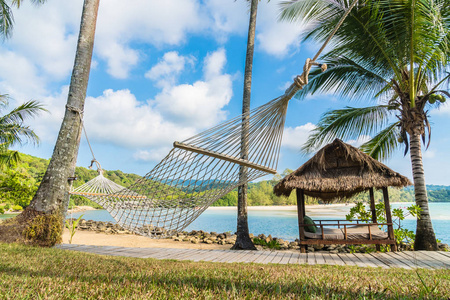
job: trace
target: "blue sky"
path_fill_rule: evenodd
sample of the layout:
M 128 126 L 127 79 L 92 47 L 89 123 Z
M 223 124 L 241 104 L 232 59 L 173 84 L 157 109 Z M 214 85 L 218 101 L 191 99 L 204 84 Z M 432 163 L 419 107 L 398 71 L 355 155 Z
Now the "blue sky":
M 182 140 L 241 113 L 243 77 L 248 23 L 248 6 L 245 0 L 128 0 L 103 0 L 100 5 L 93 60 L 87 95 L 84 122 L 96 156 L 105 169 L 120 170 L 144 175 L 168 153 L 174 140 Z M 82 0 L 49 0 L 45 5 L 37 7 L 25 2 L 19 10 L 14 10 L 15 26 L 12 38 L 0 44 L 0 92 L 15 99 L 14 105 L 33 98 L 40 101 L 51 111 L 30 122 L 42 140 L 39 146 L 26 145 L 18 149 L 26 153 L 50 159 L 63 115 L 75 52 L 82 6 Z M 319 46 L 314 44 L 300 44 L 300 35 L 304 29 L 303 25 L 277 22 L 279 1 L 260 2 L 257 21 L 257 33 L 254 63 L 251 107 L 256 107 L 282 94 L 295 75 L 300 74 L 306 57 L 312 57 Z M 346 105 L 363 106 L 362 102 L 350 102 L 330 94 L 313 96 L 301 101 L 293 99 L 289 106 L 278 171 L 282 172 L 286 168 L 296 169 L 309 158 L 300 154 L 299 149 L 323 113 L 330 109 L 342 107 Z M 450 105 L 446 104 L 438 111 L 430 111 L 433 127 L 431 147 L 423 153 L 427 183 L 450 185 L 450 140 L 447 133 L 450 115 Z M 394 157 L 383 163 L 411 178 L 410 156 L 403 157 L 401 148 Z M 84 138 L 79 151 L 78 166 L 88 166 L 92 158 Z M 347 141 L 357 146 L 362 141 Z

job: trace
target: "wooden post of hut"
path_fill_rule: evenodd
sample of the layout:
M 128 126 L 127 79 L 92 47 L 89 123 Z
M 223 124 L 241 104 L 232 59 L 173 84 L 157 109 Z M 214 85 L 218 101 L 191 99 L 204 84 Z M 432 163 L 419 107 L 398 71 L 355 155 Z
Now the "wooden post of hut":
M 304 191 L 301 189 L 296 189 L 297 209 L 298 215 L 299 233 L 299 237 L 300 241 L 305 240 L 305 238 L 304 227 L 300 226 L 304 223 L 305 209 L 305 202 Z M 301 253 L 306 253 L 306 245 L 300 245 L 300 249 Z
M 388 225 L 388 234 L 389 238 L 394 240 L 395 241 L 394 231 L 393 228 L 391 212 L 389 200 L 389 196 L 387 187 L 382 187 L 384 201 L 386 214 L 386 219 L 387 223 L 389 223 L 392 225 Z M 396 243 L 392 244 L 391 245 L 391 250 L 395 252 L 397 249 Z
M 374 190 L 374 188 L 370 188 L 369 191 L 370 202 L 370 206 L 372 218 L 372 223 L 377 223 L 377 219 L 375 203 Z M 376 250 L 379 251 L 380 251 L 380 245 L 376 245 Z

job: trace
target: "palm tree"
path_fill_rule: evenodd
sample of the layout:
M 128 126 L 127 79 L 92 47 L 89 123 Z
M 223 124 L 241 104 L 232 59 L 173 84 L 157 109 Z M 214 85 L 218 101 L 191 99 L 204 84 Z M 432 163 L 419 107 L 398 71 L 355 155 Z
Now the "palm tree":
M 250 14 L 248 34 L 244 79 L 243 100 L 243 106 L 242 113 L 245 114 L 249 113 L 250 109 L 251 88 L 252 74 L 253 59 L 256 25 L 257 9 L 259 0 L 251 0 L 250 9 Z M 237 227 L 237 234 L 236 241 L 232 248 L 235 250 L 256 250 L 256 249 L 249 235 L 247 203 L 247 197 L 248 187 L 246 183 L 238 187 L 238 204 Z M 241 148 L 241 159 L 248 159 L 248 144 L 247 135 L 248 129 L 245 120 L 243 122 Z M 247 175 L 247 167 L 241 166 L 240 169 L 240 180 L 246 181 Z
M 333 47 L 322 59 L 329 67 L 325 73 L 311 72 L 309 84 L 297 95 L 300 99 L 310 93 L 332 91 L 344 97 L 377 102 L 373 106 L 361 108 L 347 107 L 343 109 L 331 111 L 324 114 L 304 147 L 307 152 L 338 137 L 343 139 L 354 138 L 364 135 L 375 135 L 360 147 L 375 159 L 384 159 L 390 156 L 401 144 L 405 145 L 405 154 L 410 151 L 416 203 L 422 210 L 417 220 L 416 238 L 414 248 L 418 250 L 437 250 L 437 244 L 429 212 L 421 150 L 421 140 L 430 142 L 431 127 L 428 118 L 428 110 L 438 107 L 450 94 L 441 86 L 448 81 L 450 76 L 447 70 L 450 57 L 450 2 L 446 0 L 424 0 L 420 1 L 388 0 L 363 1 L 352 11 L 336 34 Z M 282 18 L 292 20 L 305 16 L 306 21 L 310 21 L 311 30 L 304 39 L 324 40 L 348 5 L 346 0 L 300 0 L 284 2 Z
M 12 151 L 8 149 L 18 144 L 21 145 L 27 142 L 37 144 L 39 143 L 39 139 L 35 132 L 30 127 L 25 125 L 24 123 L 27 118 L 31 118 L 37 116 L 42 111 L 46 111 L 41 104 L 35 101 L 29 101 L 20 105 L 3 115 L 3 111 L 9 106 L 9 99 L 7 95 L 0 95 L 0 168 L 7 166 L 10 167 L 20 159 L 18 151 Z
M 37 101 L 28 101 L 4 115 L 0 119 L 0 167 L 10 166 L 20 159 L 18 151 L 8 151 L 10 147 L 17 144 L 21 144 L 25 141 L 31 142 L 37 144 L 39 140 L 36 134 L 29 127 L 24 125 L 23 121 L 27 118 L 36 116 L 41 111 L 47 111 Z M 11 10 L 11 6 L 20 7 L 22 1 L 18 0 L 11 0 L 9 6 L 6 0 L 0 0 L 0 37 L 4 39 L 10 37 L 13 29 L 13 15 Z M 7 95 L 0 95 L 0 112 L 7 107 L 9 103 L 9 99 Z M 32 3 L 37 4 L 42 4 L 47 0 L 31 0 Z
M 33 220 L 37 216 L 56 216 L 60 219 L 62 224 L 64 216 L 67 210 L 69 198 L 68 194 L 71 182 L 69 179 L 74 177 L 75 166 L 80 142 L 82 126 L 81 119 L 84 106 L 92 56 L 97 16 L 99 4 L 99 0 L 85 0 L 81 19 L 81 23 L 74 66 L 71 80 L 65 114 L 50 163 L 36 194 L 27 208 L 22 214 L 19 220 L 24 219 L 29 222 L 30 215 Z M 54 233 L 60 236 L 62 233 L 62 226 L 54 228 L 59 228 L 60 232 Z M 49 245 L 59 239 L 54 239 Z M 54 230 L 50 227 L 48 231 Z
M 7 38 L 11 35 L 14 21 L 13 16 L 11 9 L 12 6 L 19 8 L 23 1 L 19 0 L 14 0 L 10 1 L 0 0 L 0 37 Z M 30 0 L 32 3 L 37 4 L 41 4 L 45 2 L 47 0 Z M 8 2 L 10 2 L 9 6 Z

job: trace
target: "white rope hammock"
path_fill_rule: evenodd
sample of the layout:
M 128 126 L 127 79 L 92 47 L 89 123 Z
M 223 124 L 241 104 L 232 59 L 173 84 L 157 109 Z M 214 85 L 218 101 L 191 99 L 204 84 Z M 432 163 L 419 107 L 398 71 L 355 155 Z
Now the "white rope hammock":
M 182 230 L 198 217 L 211 204 L 243 183 L 254 180 L 269 173 L 275 175 L 288 102 L 301 87 L 296 81 L 285 95 L 238 117 L 203 132 L 182 142 L 174 142 L 174 147 L 169 153 L 154 169 L 127 189 L 105 178 L 98 163 L 99 175 L 90 181 L 71 191 L 71 195 L 79 195 L 87 198 L 103 206 L 122 227 L 139 234 L 152 237 L 160 237 L 172 235 L 178 231 Z

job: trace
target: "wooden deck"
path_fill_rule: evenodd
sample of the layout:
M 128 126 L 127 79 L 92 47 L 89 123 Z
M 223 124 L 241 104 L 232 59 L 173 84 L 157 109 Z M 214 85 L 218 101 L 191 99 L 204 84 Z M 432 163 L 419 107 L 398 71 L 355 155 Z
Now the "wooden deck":
M 181 260 L 233 263 L 286 264 L 306 264 L 310 265 L 323 264 L 331 265 L 367 267 L 396 268 L 412 269 L 416 268 L 435 269 L 450 269 L 450 252 L 432 252 L 426 251 L 404 252 L 375 253 L 365 254 L 358 253 L 352 254 L 346 253 L 332 254 L 324 252 L 304 253 L 285 251 L 259 251 L 211 250 L 187 249 L 161 248 L 133 248 L 110 246 L 99 246 L 67 244 L 63 244 L 55 247 L 60 249 L 93 253 L 102 255 L 123 256 L 141 258 L 170 259 Z

